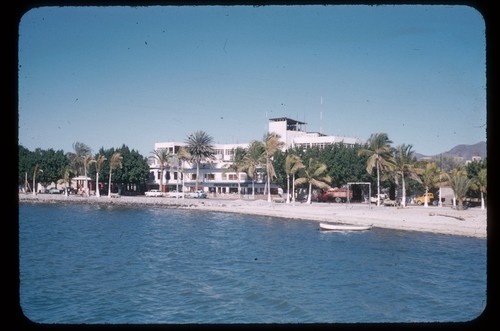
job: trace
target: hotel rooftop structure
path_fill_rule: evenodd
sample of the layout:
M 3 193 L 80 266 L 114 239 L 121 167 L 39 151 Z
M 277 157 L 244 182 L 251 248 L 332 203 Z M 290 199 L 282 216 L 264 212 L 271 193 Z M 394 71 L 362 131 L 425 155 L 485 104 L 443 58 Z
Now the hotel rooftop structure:
M 264 171 L 258 171 L 255 181 L 244 172 L 237 173 L 229 168 L 234 160 L 234 153 L 237 148 L 247 149 L 249 143 L 242 144 L 213 144 L 215 151 L 215 159 L 211 162 L 200 165 L 198 188 L 211 194 L 238 194 L 238 180 L 242 195 L 249 195 L 253 191 L 258 195 L 264 193 L 266 183 Z M 175 156 L 179 149 L 187 144 L 183 142 L 157 142 L 154 147 L 155 151 L 162 150 L 168 151 L 173 157 L 161 175 L 160 165 L 156 159 L 150 159 L 150 176 L 148 182 L 148 189 L 159 189 L 165 192 L 173 191 L 186 192 L 194 191 L 196 186 L 196 164 L 185 161 L 179 164 Z M 331 136 L 316 132 L 305 132 L 306 123 L 285 117 L 279 118 L 269 118 L 268 133 L 274 132 L 279 135 L 284 145 L 283 150 L 297 147 L 304 149 L 316 147 L 321 148 L 333 144 L 343 144 L 349 146 L 365 143 L 358 138 L 339 136 Z M 281 193 L 281 189 L 271 184 L 271 194 Z M 160 179 L 163 174 L 163 187 L 160 189 Z
M 273 118 L 269 119 L 269 132 L 273 132 L 279 135 L 284 143 L 284 149 L 299 147 L 300 148 L 309 148 L 316 147 L 323 148 L 327 145 L 336 144 L 343 144 L 349 146 L 353 146 L 356 144 L 361 144 L 365 142 L 357 138 L 341 136 L 333 136 L 327 135 L 317 132 L 306 132 L 305 127 L 306 123 L 285 117 L 278 118 Z

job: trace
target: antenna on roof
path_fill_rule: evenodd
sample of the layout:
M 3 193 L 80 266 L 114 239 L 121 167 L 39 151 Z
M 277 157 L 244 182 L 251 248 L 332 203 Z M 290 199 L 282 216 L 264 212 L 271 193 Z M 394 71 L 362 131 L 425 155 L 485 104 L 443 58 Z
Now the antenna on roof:
M 322 121 L 323 119 L 322 112 L 321 108 L 322 110 L 323 99 L 321 95 L 320 100 L 320 107 L 321 105 L 320 110 L 320 129 L 319 131 L 321 135 L 322 133 Z

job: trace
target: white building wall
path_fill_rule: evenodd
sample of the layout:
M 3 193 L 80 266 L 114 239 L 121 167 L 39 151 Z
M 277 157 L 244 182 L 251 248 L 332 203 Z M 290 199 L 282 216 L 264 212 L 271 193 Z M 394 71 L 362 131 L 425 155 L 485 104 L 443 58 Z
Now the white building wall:
M 281 141 L 285 144 L 283 150 L 297 146 L 303 146 L 306 148 L 317 147 L 323 147 L 328 144 L 341 143 L 352 145 L 363 142 L 357 138 L 338 136 L 330 136 L 315 132 L 307 132 L 301 129 L 306 123 L 287 118 L 277 118 L 269 120 L 269 133 L 273 132 L 281 136 Z M 224 186 L 233 187 L 237 182 L 235 172 L 229 172 L 225 169 L 234 161 L 234 150 L 239 147 L 246 149 L 250 143 L 244 144 L 214 144 L 214 148 L 216 152 L 214 161 L 200 165 L 200 183 L 206 188 L 215 187 L 219 188 Z M 196 164 L 185 161 L 183 165 L 184 171 L 184 191 L 190 190 L 195 184 Z M 163 172 L 170 172 L 170 179 L 162 182 L 166 185 L 171 189 L 179 183 L 181 183 L 180 168 L 171 165 Z M 182 146 L 188 145 L 183 142 L 159 142 L 155 144 L 155 150 L 161 149 L 165 149 L 173 154 Z M 159 164 L 152 158 L 150 166 L 155 179 L 148 183 L 159 185 L 160 181 L 158 177 L 159 171 Z M 250 182 L 245 173 L 240 175 L 240 180 L 243 185 L 245 181 Z M 178 172 L 178 176 L 179 180 L 176 179 L 175 172 Z
M 231 187 L 233 183 L 237 183 L 237 179 L 229 179 L 229 173 L 226 169 L 234 160 L 234 152 L 238 147 L 246 149 L 249 144 L 214 144 L 215 156 L 215 161 L 200 164 L 199 175 L 200 178 L 199 183 L 203 186 L 208 187 L 212 184 L 216 183 L 220 185 L 226 184 Z M 179 190 L 187 191 L 192 190 L 196 183 L 196 164 L 189 162 L 183 162 L 182 167 L 178 167 L 175 161 L 167 165 L 162 175 L 160 175 L 160 165 L 154 157 L 150 159 L 150 172 L 153 178 L 148 184 L 151 185 L 159 186 L 161 181 L 159 177 L 163 175 L 163 185 L 165 185 L 167 191 L 179 188 Z M 166 149 L 169 153 L 174 154 L 181 146 L 185 147 L 188 144 L 179 142 L 159 142 L 155 144 L 155 150 Z M 240 174 L 240 179 L 242 183 L 247 179 L 246 174 Z M 185 177 L 182 180 L 182 171 Z M 237 173 L 232 173 L 235 177 Z M 169 176 L 167 180 L 167 172 Z
M 316 147 L 316 146 L 322 148 L 327 145 L 343 143 L 343 144 L 350 145 L 361 144 L 362 142 L 361 140 L 353 137 L 335 136 L 314 135 L 307 134 L 306 136 L 297 137 L 294 139 L 292 147 L 300 146 L 309 148 Z
M 293 147 L 294 140 L 298 137 L 301 137 L 307 134 L 306 132 L 301 129 L 301 126 L 305 124 L 305 123 L 286 118 L 275 118 L 270 120 L 268 124 L 269 125 L 268 132 L 271 133 L 273 132 L 279 135 L 281 139 L 280 140 L 284 143 L 283 150 Z M 294 130 L 287 129 L 289 122 L 293 124 Z

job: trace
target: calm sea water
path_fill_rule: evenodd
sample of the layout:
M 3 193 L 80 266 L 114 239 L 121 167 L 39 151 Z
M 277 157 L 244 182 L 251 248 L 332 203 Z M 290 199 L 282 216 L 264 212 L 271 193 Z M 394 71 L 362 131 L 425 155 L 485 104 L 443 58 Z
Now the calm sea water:
M 87 205 L 46 205 L 20 203 L 19 212 L 20 303 L 26 317 L 37 323 L 125 323 L 129 324 L 230 323 L 263 323 L 460 322 L 472 320 L 481 314 L 486 304 L 486 239 L 376 229 L 364 232 L 336 233 L 318 231 L 318 222 L 152 207 L 131 208 L 112 206 L 103 207 Z

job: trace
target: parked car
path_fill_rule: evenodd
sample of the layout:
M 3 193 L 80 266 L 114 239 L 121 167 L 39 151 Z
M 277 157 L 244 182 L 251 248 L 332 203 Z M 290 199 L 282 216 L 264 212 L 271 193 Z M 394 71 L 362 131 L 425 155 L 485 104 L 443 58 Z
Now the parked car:
M 422 195 L 416 198 L 415 199 L 415 203 L 418 205 L 424 205 L 427 198 L 427 200 L 428 205 L 430 205 L 437 206 L 439 203 L 439 198 L 434 196 L 432 192 L 431 194 L 430 192 L 426 194 L 425 193 Z M 440 202 L 444 202 L 446 198 L 442 198 Z
M 202 190 L 200 190 L 196 191 L 187 193 L 187 195 L 185 196 L 192 198 L 207 198 L 207 193 Z
M 152 189 L 152 190 L 145 192 L 145 196 L 150 197 L 160 197 L 164 196 L 163 192 L 159 191 L 161 190 L 156 189 Z
M 52 188 L 48 190 L 48 193 L 51 194 L 61 194 L 61 190 L 56 188 Z
M 374 195 L 376 196 L 370 197 L 370 202 L 373 204 L 377 204 L 378 201 L 380 201 L 380 204 L 383 204 L 384 200 L 388 198 L 388 195 L 384 193 L 381 193 L 380 196 L 377 194 Z
M 77 194 L 77 190 L 75 188 L 71 187 L 67 187 L 66 189 L 68 194 Z
M 384 198 L 383 205 L 386 206 L 400 206 L 401 204 L 401 199 L 393 200 L 389 199 L 391 198 L 386 198 L 385 200 Z
M 184 193 L 182 192 L 172 191 L 170 191 L 166 193 L 166 197 L 171 198 L 180 198 L 184 196 Z
M 334 202 L 334 201 L 338 203 L 345 202 L 352 199 L 353 195 L 353 194 L 352 190 L 343 189 L 341 188 L 335 188 L 328 190 L 321 193 L 316 196 L 316 200 L 319 202 Z

